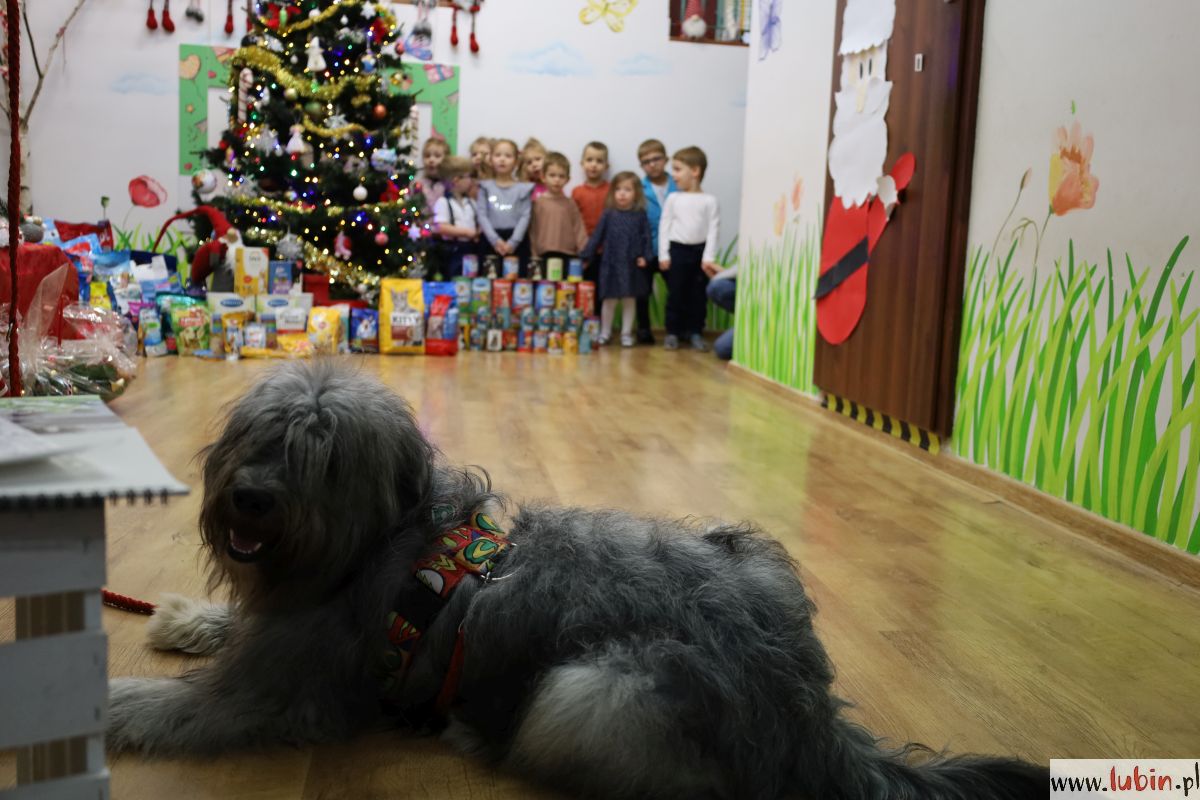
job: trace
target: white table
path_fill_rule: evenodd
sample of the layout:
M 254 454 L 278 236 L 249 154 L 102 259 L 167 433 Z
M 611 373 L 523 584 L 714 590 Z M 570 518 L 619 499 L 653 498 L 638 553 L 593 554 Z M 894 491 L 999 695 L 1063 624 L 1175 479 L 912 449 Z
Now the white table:
M 101 625 L 101 590 L 105 582 L 105 503 L 120 499 L 157 502 L 188 491 L 165 471 L 137 431 L 124 425 L 95 398 L 0 399 L 0 412 L 66 445 L 69 453 L 44 460 L 0 466 L 0 596 L 16 598 L 16 640 L 0 644 L 0 750 L 17 750 L 17 788 L 0 791 L 0 800 L 107 800 L 110 792 L 103 743 L 107 698 L 107 641 Z

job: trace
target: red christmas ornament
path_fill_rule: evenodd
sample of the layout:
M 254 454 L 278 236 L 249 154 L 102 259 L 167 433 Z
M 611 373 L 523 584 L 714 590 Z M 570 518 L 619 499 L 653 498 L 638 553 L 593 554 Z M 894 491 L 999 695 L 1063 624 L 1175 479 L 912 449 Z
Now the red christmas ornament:
M 147 28 L 152 31 L 157 29 L 158 24 L 154 9 L 153 0 L 150 0 L 146 23 Z
M 373 114 L 375 118 L 381 120 L 385 118 L 387 114 L 387 110 L 385 106 L 381 103 L 374 105 Z
M 375 235 L 374 239 L 376 244 L 380 246 L 385 246 L 388 242 L 388 237 L 386 233 L 381 231 Z

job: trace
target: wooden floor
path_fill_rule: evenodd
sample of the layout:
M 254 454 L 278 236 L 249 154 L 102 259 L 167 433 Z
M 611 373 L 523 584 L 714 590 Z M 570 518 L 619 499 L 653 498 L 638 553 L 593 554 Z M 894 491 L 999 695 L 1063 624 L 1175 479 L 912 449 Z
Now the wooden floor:
M 516 498 L 546 498 L 574 504 L 619 506 L 643 513 L 752 519 L 783 540 L 799 561 L 819 609 L 817 625 L 837 667 L 839 691 L 859 705 L 854 715 L 880 735 L 963 751 L 1010 753 L 1044 762 L 1053 757 L 1192 757 L 1200 753 L 1200 596 L 880 443 L 873 432 L 852 430 L 813 404 L 791 401 L 733 374 L 709 355 L 640 348 L 577 358 L 468 353 L 458 359 L 362 357 L 357 362 L 411 399 L 426 431 L 451 460 L 485 465 L 500 488 Z M 501 798 L 549 797 L 508 776 L 491 774 L 458 757 L 437 741 L 384 733 L 336 747 L 235 755 L 212 761 L 148 761 L 127 755 L 112 762 L 113 798 L 128 798 Z M 195 453 L 220 422 L 222 405 L 250 386 L 266 366 L 260 362 L 214 363 L 172 358 L 150 361 L 115 410 L 142 433 L 177 477 L 198 489 Z M 109 587 L 151 601 L 164 591 L 198 594 L 202 589 L 194 495 L 164 507 L 120 507 L 109 510 Z M 142 641 L 144 618 L 105 609 L 112 675 L 171 675 L 196 665 L 194 660 L 152 652 Z

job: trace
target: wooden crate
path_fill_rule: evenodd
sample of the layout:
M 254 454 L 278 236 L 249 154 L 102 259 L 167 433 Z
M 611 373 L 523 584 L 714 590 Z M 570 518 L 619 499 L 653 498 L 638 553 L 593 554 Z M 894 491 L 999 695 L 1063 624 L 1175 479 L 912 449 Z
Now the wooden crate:
M 0 800 L 108 800 L 109 782 L 104 755 L 104 735 L 107 700 L 107 640 L 101 626 L 101 591 L 105 578 L 105 508 L 102 500 L 91 500 L 72 506 L 0 510 L 0 596 L 16 598 L 16 639 L 0 644 L 0 749 L 17 751 L 17 787 L 0 791 Z

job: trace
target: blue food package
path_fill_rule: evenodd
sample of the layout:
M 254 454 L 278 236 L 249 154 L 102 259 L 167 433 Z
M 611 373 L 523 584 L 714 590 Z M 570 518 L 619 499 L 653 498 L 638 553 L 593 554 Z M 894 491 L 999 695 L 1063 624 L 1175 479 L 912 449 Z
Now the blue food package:
M 426 281 L 423 285 L 423 291 L 425 310 L 427 317 L 430 308 L 435 297 L 441 295 L 450 295 L 454 304 L 458 300 L 456 284 L 452 281 Z
M 534 307 L 539 310 L 546 308 L 551 308 L 555 305 L 557 285 L 554 281 L 538 281 L 535 291 L 535 298 Z
M 377 309 L 371 309 L 351 308 L 351 317 L 350 348 L 353 352 L 366 353 L 375 353 L 379 352 L 378 329 L 379 313 Z
M 294 276 L 295 262 L 286 260 L 273 260 L 269 262 L 268 279 L 268 294 L 285 294 L 289 293 L 294 283 Z
M 472 279 L 465 277 L 458 277 L 454 279 L 454 284 L 456 291 L 456 303 L 460 312 L 469 312 L 471 308 L 472 296 Z

